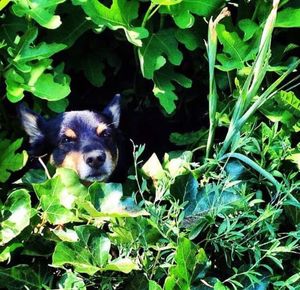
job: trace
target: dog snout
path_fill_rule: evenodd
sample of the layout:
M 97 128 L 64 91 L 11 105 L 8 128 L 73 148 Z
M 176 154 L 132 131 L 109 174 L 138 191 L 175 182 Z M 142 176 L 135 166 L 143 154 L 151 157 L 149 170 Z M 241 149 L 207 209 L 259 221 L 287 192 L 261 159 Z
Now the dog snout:
M 89 152 L 84 155 L 84 159 L 87 165 L 88 165 L 92 168 L 97 169 L 101 167 L 105 161 L 106 157 L 106 156 L 105 152 L 98 150 L 94 150 L 90 152 Z

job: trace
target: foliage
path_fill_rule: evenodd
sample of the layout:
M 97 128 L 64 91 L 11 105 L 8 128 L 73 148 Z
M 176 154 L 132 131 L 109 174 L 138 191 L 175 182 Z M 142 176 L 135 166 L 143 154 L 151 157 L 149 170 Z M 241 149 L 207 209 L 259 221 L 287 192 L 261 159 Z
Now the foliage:
M 300 43 L 295 37 L 300 27 L 300 4 L 293 0 L 244 1 L 136 0 L 89 1 L 85 0 L 0 0 L 0 78 L 1 82 L 0 119 L 0 282 L 8 289 L 167 289 L 299 289 L 300 200 L 299 189 L 300 147 L 298 143 L 300 107 L 297 70 L 299 62 L 297 55 Z M 74 107 L 83 99 L 83 103 L 90 101 L 89 94 L 97 105 L 106 101 L 95 97 L 94 93 L 122 91 L 126 108 L 134 107 L 132 116 L 141 110 L 144 116 L 159 106 L 165 121 L 178 126 L 177 118 L 186 122 L 168 136 L 176 151 L 146 154 L 151 145 L 133 145 L 133 162 L 127 179 L 122 183 L 83 183 L 72 170 L 63 168 L 54 169 L 39 158 L 40 169 L 36 169 L 28 159 L 27 147 L 15 111 L 18 102 L 26 101 L 38 112 L 50 116 Z M 155 128 L 155 116 L 150 115 Z

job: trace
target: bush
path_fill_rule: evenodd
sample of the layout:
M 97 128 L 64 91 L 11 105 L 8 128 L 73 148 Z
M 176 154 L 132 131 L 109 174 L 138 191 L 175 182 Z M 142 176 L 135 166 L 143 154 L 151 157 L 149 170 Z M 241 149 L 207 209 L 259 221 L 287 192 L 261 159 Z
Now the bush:
M 0 143 L 0 287 L 10 289 L 88 289 L 299 289 L 300 273 L 299 254 L 300 224 L 299 215 L 299 148 L 298 141 L 300 106 L 297 71 L 299 47 L 300 8 L 297 0 L 278 1 L 168 0 L 114 0 L 110 1 L 84 0 L 1 0 L 0 5 L 0 73 L 2 97 L 0 103 L 1 138 Z M 135 114 L 142 112 L 142 118 L 150 118 L 155 131 L 167 124 L 170 144 L 153 153 L 157 149 L 150 141 L 143 145 L 133 144 L 133 163 L 127 179 L 123 184 L 96 182 L 90 185 L 83 184 L 73 170 L 62 168 L 55 170 L 39 159 L 43 166 L 39 169 L 30 168 L 22 130 L 15 112 L 16 104 L 22 100 L 30 104 L 36 111 L 48 116 L 74 108 L 99 107 L 116 91 L 123 94 L 126 121 L 136 123 Z M 155 122 L 157 107 L 164 117 Z M 153 139 L 147 128 L 142 128 L 148 140 Z M 152 154 L 145 163 L 145 149 Z

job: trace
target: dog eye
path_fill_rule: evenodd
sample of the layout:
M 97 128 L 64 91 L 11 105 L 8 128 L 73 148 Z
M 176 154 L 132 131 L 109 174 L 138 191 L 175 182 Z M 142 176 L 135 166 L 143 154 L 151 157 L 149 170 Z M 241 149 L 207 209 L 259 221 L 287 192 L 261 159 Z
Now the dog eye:
M 63 136 L 61 140 L 61 141 L 63 144 L 70 143 L 74 141 L 74 138 L 71 138 L 67 136 Z
M 111 137 L 111 132 L 109 130 L 105 130 L 101 132 L 100 136 L 105 138 L 110 137 Z

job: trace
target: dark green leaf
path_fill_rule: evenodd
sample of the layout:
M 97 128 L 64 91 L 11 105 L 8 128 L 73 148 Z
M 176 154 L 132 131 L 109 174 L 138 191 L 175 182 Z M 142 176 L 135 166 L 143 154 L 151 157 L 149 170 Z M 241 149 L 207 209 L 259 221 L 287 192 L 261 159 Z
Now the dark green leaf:
M 226 1 L 222 0 L 210 0 L 212 1 L 200 0 L 196 1 L 190 0 L 182 0 L 179 4 L 170 6 L 168 9 L 161 10 L 165 13 L 168 13 L 172 15 L 172 17 L 177 25 L 179 27 L 184 29 L 193 26 L 195 19 L 193 14 L 200 16 L 205 16 L 207 17 L 212 15 L 217 9 L 222 7 L 222 4 Z
M 243 69 L 245 61 L 253 60 L 255 56 L 257 49 L 254 42 L 250 45 L 244 42 L 235 31 L 231 32 L 227 31 L 225 25 L 221 24 L 217 24 L 217 35 L 220 42 L 223 46 L 223 53 L 217 55 L 217 60 L 222 64 L 217 66 L 220 69 L 224 71 L 229 71 L 235 69 Z
M 183 57 L 182 53 L 178 48 L 178 43 L 175 37 L 175 30 L 171 29 L 167 30 L 162 30 L 157 33 L 153 33 L 148 38 L 143 41 L 143 45 L 138 51 L 140 61 L 141 69 L 143 76 L 148 79 L 152 79 L 155 71 L 159 69 L 166 64 L 166 56 L 170 62 L 174 65 L 180 65 L 182 61 Z
M 156 72 L 153 79 L 154 83 L 153 93 L 159 100 L 161 105 L 168 114 L 170 114 L 175 111 L 176 107 L 175 102 L 178 98 L 174 91 L 175 91 L 175 87 L 174 82 L 175 82 L 186 88 L 190 88 L 192 84 L 191 80 L 185 76 L 179 73 L 176 73 L 171 67 L 166 67 Z
M 55 11 L 57 5 L 65 1 L 66 0 L 42 0 L 36 1 L 16 0 L 12 8 L 13 11 L 17 16 L 22 17 L 26 15 L 30 16 L 33 19 L 40 25 L 46 28 L 51 29 L 55 29 L 61 25 L 61 21 L 60 16 L 54 15 Z
M 22 139 L 18 139 L 12 143 L 11 142 L 10 140 L 5 139 L 1 141 L 0 142 L 0 182 L 4 182 L 8 179 L 12 172 L 19 170 L 24 167 L 27 161 L 28 157 L 26 151 L 22 151 L 22 153 L 16 153 L 17 150 L 21 147 L 22 143 Z

